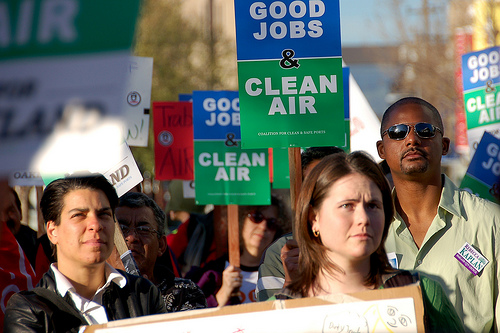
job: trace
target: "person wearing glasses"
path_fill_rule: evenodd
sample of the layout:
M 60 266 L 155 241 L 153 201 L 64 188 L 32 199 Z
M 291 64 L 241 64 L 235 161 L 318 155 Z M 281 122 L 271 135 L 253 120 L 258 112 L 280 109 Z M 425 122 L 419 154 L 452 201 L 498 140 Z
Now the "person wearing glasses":
M 142 193 L 134 192 L 128 192 L 121 197 L 116 212 L 116 218 L 119 224 L 128 247 L 131 251 L 141 274 L 155 284 L 160 289 L 168 312 L 173 312 L 204 308 L 208 306 L 204 295 L 200 288 L 191 280 L 176 277 L 174 272 L 160 262 L 161 255 L 169 251 L 165 233 L 166 214 L 153 199 Z
M 450 146 L 450 139 L 444 136 L 443 122 L 437 109 L 425 100 L 415 97 L 407 97 L 396 102 L 385 111 L 381 124 L 381 140 L 377 142 L 379 156 L 386 160 L 392 174 L 394 186 L 393 197 L 395 213 L 385 245 L 386 250 L 394 260 L 394 266 L 401 269 L 415 270 L 440 282 L 463 322 L 467 331 L 476 332 L 500 331 L 500 312 L 499 285 L 500 269 L 498 262 L 500 231 L 500 206 L 457 188 L 447 176 L 441 173 L 441 158 L 448 153 Z
M 44 190 L 40 204 L 43 217 L 46 222 L 47 236 L 54 247 L 56 261 L 43 276 L 36 288 L 14 294 L 9 300 L 5 313 L 4 332 L 78 332 L 81 326 L 106 323 L 115 320 L 167 312 L 158 288 L 147 279 L 116 270 L 106 262 L 114 247 L 115 209 L 118 204 L 118 197 L 114 188 L 105 177 L 99 174 L 92 174 L 84 176 L 71 176 L 67 178 L 54 180 Z
M 284 204 L 278 197 L 271 195 L 271 205 L 259 206 L 238 206 L 240 245 L 240 268 L 229 264 L 227 254 L 208 263 L 199 270 L 193 270 L 186 275 L 199 285 L 207 298 L 208 307 L 212 307 L 247 303 L 256 301 L 255 291 L 261 258 L 266 248 L 284 232 L 288 227 L 289 216 Z

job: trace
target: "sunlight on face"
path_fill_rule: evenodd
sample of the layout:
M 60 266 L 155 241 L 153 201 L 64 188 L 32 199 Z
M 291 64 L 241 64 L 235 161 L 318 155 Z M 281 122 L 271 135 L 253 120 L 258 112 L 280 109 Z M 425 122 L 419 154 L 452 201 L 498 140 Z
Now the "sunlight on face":
M 62 271 L 64 267 L 77 266 L 89 266 L 102 263 L 109 257 L 114 245 L 114 223 L 113 214 L 108 200 L 105 194 L 101 190 L 79 189 L 68 192 L 64 197 L 59 226 L 50 220 L 47 225 L 47 231 L 50 241 L 57 245 L 57 256 L 59 268 Z
M 381 191 L 373 181 L 367 177 L 358 173 L 353 173 L 339 179 L 331 186 L 325 199 L 314 215 L 312 222 L 312 228 L 319 231 L 322 243 L 327 247 L 329 255 L 333 261 L 339 264 L 349 262 L 369 260 L 369 256 L 376 251 L 381 241 L 384 225 L 384 213 L 382 195 Z

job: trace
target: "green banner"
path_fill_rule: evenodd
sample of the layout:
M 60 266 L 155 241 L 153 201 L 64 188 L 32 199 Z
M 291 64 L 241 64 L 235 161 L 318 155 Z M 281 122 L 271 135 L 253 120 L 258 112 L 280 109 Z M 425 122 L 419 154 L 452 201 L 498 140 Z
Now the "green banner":
M 467 125 L 468 129 L 473 129 L 479 127 L 495 124 L 500 124 L 500 84 L 486 89 L 482 87 L 476 90 L 464 93 L 464 100 L 467 119 Z
M 195 159 L 196 203 L 203 204 L 226 205 L 230 204 L 247 205 L 270 205 L 270 187 L 268 157 L 267 149 L 249 150 L 243 150 L 238 146 L 226 146 L 224 141 L 195 141 L 194 146 Z
M 345 146 L 344 111 L 342 73 L 342 58 L 317 58 L 315 59 L 299 59 L 300 66 L 287 69 L 280 67 L 280 60 L 260 61 L 239 61 L 238 66 L 240 101 L 241 108 L 245 107 L 245 112 L 241 112 L 242 148 L 289 147 L 334 146 Z
M 98 0 L 28 1 L 11 0 L 7 1 L 0 1 L 0 59 L 20 58 L 88 53 L 129 49 L 134 35 L 135 23 L 139 10 L 140 0 Z

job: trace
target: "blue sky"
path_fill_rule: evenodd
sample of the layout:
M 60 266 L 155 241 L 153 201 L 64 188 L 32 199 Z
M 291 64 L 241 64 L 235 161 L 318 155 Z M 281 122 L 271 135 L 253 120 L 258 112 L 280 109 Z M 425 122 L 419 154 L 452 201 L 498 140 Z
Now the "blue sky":
M 374 29 L 372 22 L 377 11 L 376 4 L 379 1 L 369 0 L 340 0 L 342 43 L 343 46 L 351 46 L 381 44 L 387 44 L 387 40 L 380 35 L 382 35 L 378 30 Z
M 340 0 L 342 43 L 343 46 L 382 45 L 398 44 L 400 35 L 399 31 L 396 27 L 396 20 L 391 16 L 394 14 L 391 8 L 392 0 Z M 404 25 L 411 31 L 417 31 L 422 30 L 422 22 L 423 18 L 420 9 L 423 1 L 407 0 L 398 0 L 402 8 Z M 428 0 L 427 2 L 434 19 L 430 21 L 436 23 L 436 14 L 440 17 L 439 24 L 445 24 L 446 18 L 446 3 L 441 0 Z M 434 24 L 429 28 L 439 30 L 444 27 Z

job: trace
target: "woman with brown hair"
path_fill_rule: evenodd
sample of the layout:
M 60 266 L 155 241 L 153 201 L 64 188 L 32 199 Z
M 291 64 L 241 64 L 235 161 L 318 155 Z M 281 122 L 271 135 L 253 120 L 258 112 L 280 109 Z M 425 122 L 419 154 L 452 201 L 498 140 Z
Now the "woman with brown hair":
M 444 332 L 448 331 L 457 332 L 464 331 L 461 322 L 439 283 L 425 277 L 405 271 L 394 270 L 390 265 L 383 245 L 393 216 L 393 205 L 389 184 L 376 163 L 367 155 L 361 152 L 355 152 L 348 155 L 340 153 L 325 157 L 305 178 L 298 198 L 295 216 L 295 226 L 296 236 L 300 251 L 299 264 L 299 272 L 289 285 L 275 297 L 279 299 L 309 297 L 338 293 L 350 293 L 420 283 L 425 307 L 426 326 L 432 331 Z

